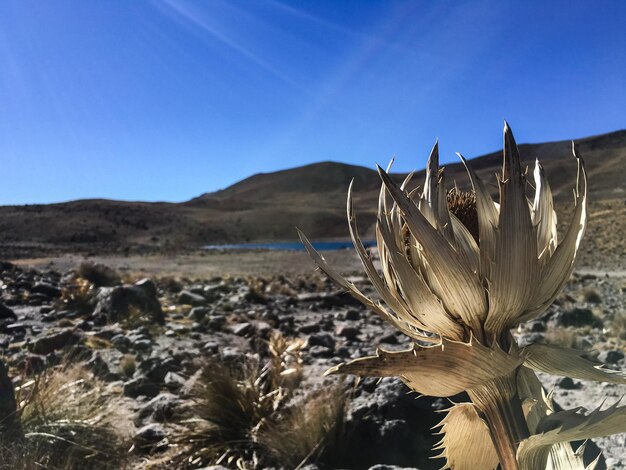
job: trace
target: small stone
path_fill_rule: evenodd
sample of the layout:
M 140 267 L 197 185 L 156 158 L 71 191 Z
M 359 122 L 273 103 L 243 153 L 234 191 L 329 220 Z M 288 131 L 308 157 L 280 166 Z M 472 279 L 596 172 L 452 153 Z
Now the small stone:
M 226 322 L 226 318 L 224 316 L 220 315 L 211 315 L 208 319 L 207 325 L 210 329 L 215 330 L 219 330 L 224 326 Z
M 398 339 L 396 335 L 397 334 L 391 333 L 380 338 L 380 343 L 389 344 L 398 344 Z
M 197 321 L 203 320 L 207 314 L 209 310 L 205 307 L 195 307 L 193 308 L 192 308 L 188 315 L 190 319 Z
M 542 333 L 546 331 L 546 326 L 544 322 L 540 321 L 534 321 L 528 324 L 528 331 L 535 333 Z
M 240 324 L 235 324 L 230 326 L 229 329 L 232 333 L 238 336 L 244 336 L 251 332 L 253 326 L 249 323 L 238 323 Z
M 118 334 L 111 338 L 111 342 L 116 349 L 123 353 L 127 353 L 131 346 L 131 341 L 127 337 L 122 334 Z
M 359 310 L 353 309 L 348 309 L 345 315 L 345 319 L 351 321 L 355 321 L 360 320 L 361 316 L 361 314 Z
M 329 358 L 334 356 L 334 350 L 330 348 L 320 345 L 316 345 L 309 348 L 308 352 L 312 357 L 319 358 Z
M 209 341 L 202 346 L 202 350 L 207 352 L 211 354 L 217 354 L 219 350 L 219 343 L 218 343 L 214 341 Z
M 159 386 L 144 377 L 138 377 L 140 378 L 133 379 L 125 383 L 124 382 L 123 391 L 124 395 L 132 398 L 136 398 L 140 396 L 152 397 L 156 396 L 159 392 Z
M 331 335 L 326 333 L 316 334 L 310 335 L 307 342 L 309 346 L 313 347 L 314 346 L 322 346 L 329 349 L 334 350 L 335 346 L 335 340 Z
M 336 331 L 337 335 L 351 341 L 356 340 L 361 333 L 360 329 L 355 327 L 342 325 L 338 327 Z
M 17 317 L 13 310 L 5 305 L 5 304 L 0 302 L 0 319 L 8 319 L 15 320 L 18 318 Z
M 41 294 L 49 298 L 57 298 L 61 296 L 61 289 L 49 283 L 45 282 L 38 282 L 32 287 L 31 292 Z
M 178 298 L 178 302 L 181 304 L 185 304 L 195 306 L 201 306 L 207 304 L 207 300 L 201 295 L 193 293 L 187 290 L 184 290 L 179 293 Z
M 132 342 L 132 349 L 133 349 L 137 351 L 147 351 L 151 349 L 152 349 L 152 342 L 148 339 L 139 339 Z
M 582 384 L 579 382 L 574 382 L 573 378 L 567 377 L 563 377 L 557 384 L 558 387 L 565 390 L 574 390 L 582 388 Z
M 142 421 L 149 417 L 158 422 L 163 422 L 172 418 L 175 409 L 181 402 L 179 398 L 171 393 L 165 392 L 157 395 L 139 409 L 136 416 L 135 424 L 141 424 Z
M 139 429 L 133 437 L 133 442 L 136 448 L 140 451 L 145 452 L 150 450 L 166 437 L 166 433 L 163 427 L 159 424 L 151 423 Z
M 304 325 L 303 325 L 298 328 L 298 331 L 304 334 L 318 333 L 320 331 L 320 327 L 319 323 L 309 323 Z
M 619 350 L 612 350 L 608 351 L 604 351 L 599 354 L 598 359 L 601 362 L 607 364 L 617 364 L 620 360 L 624 359 L 625 356 L 623 352 Z
M 175 372 L 168 372 L 165 376 L 164 380 L 164 384 L 167 389 L 171 391 L 176 391 L 180 390 L 180 388 L 184 386 L 186 382 L 185 378 Z
M 51 352 L 62 348 L 68 345 L 72 345 L 78 343 L 82 337 L 69 329 L 67 329 L 56 333 L 41 337 L 28 345 L 29 349 L 32 353 L 45 355 Z

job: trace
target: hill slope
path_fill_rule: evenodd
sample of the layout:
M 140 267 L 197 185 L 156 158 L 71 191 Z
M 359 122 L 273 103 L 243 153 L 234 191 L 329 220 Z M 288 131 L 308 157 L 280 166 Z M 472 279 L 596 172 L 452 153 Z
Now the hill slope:
M 332 162 L 324 162 L 271 173 L 254 175 L 218 192 L 204 194 L 185 203 L 148 203 L 102 200 L 82 200 L 59 204 L 0 207 L 0 257 L 28 256 L 47 251 L 82 251 L 105 252 L 144 249 L 171 249 L 190 248 L 212 243 L 295 239 L 294 225 L 300 227 L 314 238 L 343 238 L 347 236 L 345 217 L 345 196 L 350 180 L 354 177 L 355 197 L 360 223 L 365 230 L 373 224 L 379 180 L 374 169 Z M 626 196 L 626 130 L 575 141 L 588 169 L 592 204 L 590 230 L 600 237 L 623 229 L 625 219 L 623 200 Z M 566 141 L 520 145 L 520 152 L 525 163 L 531 166 L 538 157 L 545 166 L 555 196 L 563 203 L 571 201 L 571 192 L 575 179 L 576 166 L 571 155 L 571 143 Z M 492 182 L 501 164 L 501 150 L 472 160 L 472 165 L 484 179 Z M 463 165 L 457 163 L 445 166 L 448 184 L 468 185 Z M 623 249 L 623 242 L 614 239 L 613 251 Z M 597 213 L 604 214 L 600 223 L 594 224 L 593 219 Z M 418 173 L 415 182 L 423 181 L 423 170 Z

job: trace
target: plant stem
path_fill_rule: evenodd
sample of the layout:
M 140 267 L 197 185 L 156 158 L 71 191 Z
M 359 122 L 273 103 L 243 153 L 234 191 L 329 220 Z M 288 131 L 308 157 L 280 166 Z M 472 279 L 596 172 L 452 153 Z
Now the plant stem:
M 529 433 L 522 409 L 521 402 L 517 393 L 516 378 L 516 371 L 508 375 L 495 379 L 481 386 L 467 392 L 472 401 L 482 412 L 488 425 L 491 437 L 500 461 L 501 470 L 518 470 L 518 465 L 516 457 L 517 447 L 521 440 L 528 437 Z

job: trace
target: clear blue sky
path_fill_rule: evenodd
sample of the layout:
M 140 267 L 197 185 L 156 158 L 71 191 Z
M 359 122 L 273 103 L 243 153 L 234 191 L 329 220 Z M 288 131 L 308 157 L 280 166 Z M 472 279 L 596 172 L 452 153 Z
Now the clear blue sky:
M 0 204 L 50 202 L 89 197 L 179 201 L 226 186 L 252 174 L 328 160 L 371 166 L 397 154 L 396 170 L 420 169 L 435 138 L 439 137 L 443 161 L 453 161 L 455 150 L 472 157 L 500 148 L 502 119 L 508 119 L 521 143 L 582 137 L 626 128 L 626 0 L 555 1 L 305 1 L 75 0 L 71 1 L 3 0 L 0 6 Z

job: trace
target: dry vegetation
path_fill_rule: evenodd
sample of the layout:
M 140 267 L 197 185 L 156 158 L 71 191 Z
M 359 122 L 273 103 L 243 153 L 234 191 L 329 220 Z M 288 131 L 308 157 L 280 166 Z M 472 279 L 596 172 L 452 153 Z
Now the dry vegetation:
M 120 469 L 126 466 L 129 445 L 116 430 L 113 417 L 104 413 L 107 398 L 103 391 L 103 385 L 88 372 L 79 366 L 67 366 L 53 369 L 26 382 L 17 388 L 18 412 L 24 432 L 23 438 L 4 444 L 0 468 L 29 470 L 42 468 L 59 469 Z
M 185 429 L 175 438 L 179 450 L 171 462 L 178 468 L 197 468 L 214 464 L 240 468 L 256 468 L 260 466 L 277 465 L 296 468 L 307 462 L 331 461 L 340 455 L 344 434 L 343 423 L 346 396 L 344 386 L 311 393 L 299 389 L 302 371 L 300 356 L 301 340 L 287 340 L 279 334 L 272 334 L 269 343 L 270 359 L 263 365 L 253 358 L 233 364 L 225 364 L 212 361 L 206 364 L 199 375 L 192 391 L 194 405 L 189 419 L 181 422 Z M 304 394 L 297 403 L 291 400 L 296 393 Z

